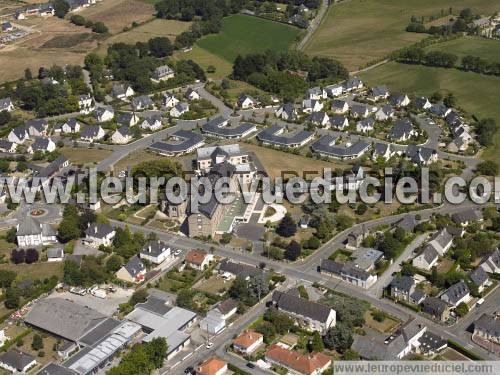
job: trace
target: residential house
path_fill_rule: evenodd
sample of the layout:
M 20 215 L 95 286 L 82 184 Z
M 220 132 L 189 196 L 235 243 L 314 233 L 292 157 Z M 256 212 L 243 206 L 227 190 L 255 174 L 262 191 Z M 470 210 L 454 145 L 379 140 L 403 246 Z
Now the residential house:
M 423 147 L 418 146 L 410 143 L 406 149 L 405 156 L 416 165 L 428 165 L 433 163 L 438 160 L 438 154 L 436 150 L 431 148 Z
M 329 85 L 325 87 L 324 88 L 325 93 L 326 92 L 329 97 L 335 97 L 339 96 L 343 93 L 343 89 L 342 85 L 338 84 L 333 84 L 335 85 Z
M 431 245 L 427 245 L 422 252 L 413 259 L 412 264 L 415 267 L 425 270 L 430 270 L 436 263 L 439 257 L 438 251 Z
M 304 113 L 311 114 L 311 113 L 321 111 L 323 108 L 323 103 L 317 100 L 307 99 L 306 99 L 302 101 L 302 110 Z
M 175 72 L 167 65 L 163 65 L 158 67 L 153 71 L 153 75 L 152 80 L 156 82 L 167 80 L 171 79 L 175 77 Z
M 391 144 L 376 142 L 373 147 L 372 160 L 376 161 L 375 160 L 380 157 L 384 159 L 386 161 L 396 154 L 396 152 Z
M 108 106 L 99 106 L 101 107 L 97 107 L 94 111 L 94 114 L 98 122 L 104 122 L 112 120 L 114 117 L 114 110 L 112 107 Z
M 186 154 L 192 152 L 198 148 L 204 145 L 204 140 L 203 136 L 197 133 L 190 131 L 182 130 L 178 130 L 170 135 L 171 140 L 155 142 L 151 146 L 147 147 L 152 151 L 162 155 L 169 156 Z
M 206 314 L 205 318 L 201 320 L 199 324 L 200 328 L 211 334 L 217 334 L 223 330 L 226 327 L 228 319 L 230 319 L 237 311 L 237 305 L 235 301 L 231 299 L 226 300 L 218 304 Z
M 336 99 L 332 101 L 331 108 L 334 113 L 339 114 L 344 114 L 348 112 L 349 110 L 349 105 L 346 101 L 338 99 Z
M 259 275 L 262 275 L 263 271 L 253 266 L 241 263 L 237 263 L 226 259 L 219 264 L 218 271 L 225 279 L 231 278 L 235 278 L 238 276 L 244 278 L 242 279 L 248 280 L 252 277 Z
M 370 112 L 369 107 L 363 104 L 353 104 L 350 109 L 351 116 L 354 118 L 366 118 L 369 116 Z
M 377 262 L 379 262 L 383 257 L 383 252 L 372 248 L 363 247 L 359 247 L 353 251 L 351 256 L 353 259 L 353 264 L 357 267 L 365 271 L 369 272 L 374 270 Z
M 439 254 L 439 256 L 443 256 L 447 252 L 451 246 L 453 242 L 453 236 L 448 232 L 445 227 L 434 234 L 429 240 L 429 244 L 435 248 Z
M 143 281 L 146 273 L 146 268 L 138 256 L 133 256 L 135 257 L 130 258 L 128 262 L 118 270 L 115 274 L 116 277 L 121 280 L 132 283 L 139 283 Z
M 475 222 L 483 222 L 483 219 L 481 211 L 474 209 L 468 209 L 463 211 L 455 213 L 451 217 L 454 223 L 463 227 L 466 227 L 471 224 Z
M 228 371 L 228 367 L 227 362 L 215 357 L 214 357 L 207 360 L 197 367 L 196 374 L 201 375 L 223 375 Z
M 31 355 L 15 349 L 10 349 L 0 355 L 0 367 L 15 374 L 19 373 L 26 374 L 29 370 L 37 365 L 36 358 Z
M 427 314 L 433 318 L 439 321 L 443 322 L 449 319 L 450 314 L 450 310 L 448 304 L 442 300 L 438 298 L 434 297 L 428 297 L 423 300 L 421 306 L 421 311 Z
M 312 100 L 317 100 L 326 99 L 327 97 L 327 92 L 323 89 L 319 87 L 315 87 L 308 89 L 307 96 L 307 97 Z
M 186 265 L 197 270 L 202 271 L 208 266 L 213 259 L 213 255 L 205 252 L 201 250 L 193 249 L 186 254 L 185 261 Z
M 222 116 L 218 116 L 213 118 L 202 125 L 202 132 L 218 138 L 227 139 L 234 139 L 243 138 L 256 131 L 256 125 L 249 123 L 241 123 L 234 121 L 236 123 L 234 126 L 228 118 Z
M 384 85 L 380 86 L 374 87 L 370 90 L 368 97 L 367 98 L 372 101 L 376 101 L 383 100 L 388 98 L 390 94 L 389 89 Z
M 47 261 L 50 262 L 62 262 L 64 258 L 64 250 L 62 246 L 58 246 L 58 247 L 49 248 L 47 251 Z
M 136 125 L 140 120 L 138 116 L 133 112 L 123 112 L 125 113 L 121 113 L 118 117 L 117 122 L 118 125 L 131 127 Z
M 80 135 L 80 139 L 87 142 L 92 142 L 97 141 L 103 139 L 106 133 L 105 132 L 103 128 L 97 125 L 91 125 L 93 126 L 88 126 L 84 128 Z
M 280 118 L 286 121 L 295 121 L 297 118 L 297 111 L 293 103 L 285 103 L 277 109 L 275 113 L 276 117 Z
M 500 251 L 497 247 L 497 249 L 481 263 L 480 266 L 482 268 L 487 272 L 492 273 L 500 273 Z
M 429 108 L 429 112 L 434 115 L 441 118 L 445 118 L 451 111 L 452 110 L 448 108 L 442 103 L 436 103 L 438 104 L 434 104 Z
M 339 115 L 335 115 L 331 117 L 330 118 L 330 126 L 335 129 L 342 131 L 346 129 L 349 125 L 349 121 L 347 117 Z
M 47 120 L 43 119 L 30 119 L 25 122 L 25 127 L 27 130 L 30 136 L 37 137 L 42 137 L 47 135 L 48 125 L 48 124 Z
M 30 155 L 36 152 L 43 152 L 43 153 L 56 151 L 55 150 L 56 148 L 56 144 L 49 138 L 36 138 L 32 145 L 28 147 L 27 151 Z
M 1 98 L 0 101 L 0 112 L 3 111 L 5 111 L 10 112 L 14 110 L 14 106 L 10 98 L 8 97 L 6 98 Z
M 245 355 L 250 355 L 258 349 L 263 343 L 263 334 L 259 333 L 252 330 L 246 330 L 243 332 L 232 341 L 233 349 L 238 352 Z
M 404 230 L 405 232 L 410 233 L 414 232 L 415 228 L 416 227 L 418 223 L 415 215 L 413 214 L 407 214 L 401 219 L 396 222 L 393 226 L 396 228 L 400 228 Z
M 8 140 L 0 139 L 0 152 L 8 153 L 12 153 L 16 152 L 17 146 L 17 144 L 9 141 Z
M 330 124 L 329 123 L 329 116 L 324 112 L 314 112 L 309 115 L 309 121 L 316 125 L 323 127 L 325 127 Z
M 292 374 L 311 375 L 319 375 L 331 368 L 332 359 L 325 354 L 318 352 L 314 352 L 307 354 L 303 354 L 297 351 L 284 348 L 276 343 L 267 348 L 265 355 L 266 362 L 285 368 Z
M 125 99 L 129 97 L 132 97 L 135 93 L 135 92 L 131 86 L 127 84 L 114 84 L 112 88 L 112 95 L 114 98 L 121 99 Z
M 413 277 L 407 276 L 395 276 L 391 282 L 389 287 L 391 296 L 397 300 L 401 300 L 412 303 L 417 304 L 421 303 L 425 298 L 425 293 L 422 291 L 416 288 L 416 283 Z
M 180 101 L 172 94 L 168 92 L 165 92 L 163 95 L 162 102 L 162 106 L 164 106 L 166 108 L 172 108 L 176 106 Z
M 421 96 L 416 98 L 415 99 L 413 102 L 413 104 L 417 109 L 426 110 L 427 110 L 432 107 L 432 103 L 425 97 L 424 96 Z
M 108 224 L 93 223 L 95 224 L 89 224 L 85 232 L 85 242 L 96 248 L 102 245 L 107 247 L 111 246 L 113 240 L 116 234 L 115 229 Z
M 181 116 L 189 111 L 189 104 L 184 102 L 179 102 L 171 109 L 169 113 L 171 117 L 177 118 Z
M 0 28 L 2 32 L 8 32 L 13 30 L 14 29 L 12 25 L 9 21 L 7 21 L 2 23 L 1 22 Z
M 403 119 L 398 119 L 393 127 L 390 131 L 389 135 L 393 140 L 400 141 L 404 141 L 408 140 L 411 136 L 416 135 L 416 131 L 415 131 L 411 122 L 407 117 Z
M 331 327 L 336 326 L 336 312 L 328 306 L 299 297 L 290 293 L 285 293 L 278 291 L 274 291 L 272 297 L 273 305 L 280 311 L 284 312 L 294 318 L 298 323 L 300 325 L 308 330 L 317 331 L 323 334 Z
M 482 293 L 486 286 L 488 286 L 490 282 L 489 283 L 489 278 L 485 270 L 481 267 L 477 267 L 473 272 L 471 272 L 469 276 L 471 280 L 476 286 L 478 289 L 478 293 Z
M 394 94 L 389 100 L 389 102 L 394 106 L 398 108 L 407 106 L 410 104 L 410 100 L 408 96 L 405 94 Z
M 377 280 L 377 275 L 373 274 L 362 269 L 352 262 L 343 263 L 335 261 L 328 259 L 323 259 L 319 268 L 320 272 L 327 274 L 336 276 L 347 282 L 365 289 L 367 289 L 373 285 Z
M 186 99 L 193 101 L 194 100 L 198 100 L 201 98 L 198 92 L 195 90 L 189 87 L 185 94 Z
M 497 314 L 493 315 L 486 314 L 482 314 L 481 317 L 474 322 L 474 328 L 473 337 L 477 336 L 481 338 L 492 342 L 500 345 L 500 315 Z
M 131 103 L 132 107 L 135 111 L 147 109 L 150 109 L 154 107 L 154 103 L 150 96 L 145 95 L 141 95 L 143 96 L 139 96 L 132 98 Z
M 52 244 L 57 243 L 56 231 L 52 227 L 50 224 L 42 223 L 28 215 L 22 218 L 21 222 L 16 226 L 16 237 L 18 246 L 22 247 L 35 246 L 46 246 Z
M 78 104 L 80 111 L 80 113 L 87 114 L 94 110 L 94 101 L 91 95 L 89 94 L 78 95 Z
M 464 281 L 461 281 L 451 286 L 446 290 L 443 293 L 440 298 L 451 306 L 456 308 L 460 303 L 466 303 L 470 300 L 471 296 L 470 295 L 470 291 L 467 285 Z
M 359 77 L 353 76 L 354 77 L 350 77 L 347 81 L 344 82 L 343 87 L 344 91 L 348 92 L 356 90 L 363 88 L 364 84 L 363 83 Z
M 17 126 L 10 131 L 8 135 L 8 141 L 18 144 L 23 144 L 30 137 L 26 127 L 24 126 Z
M 257 138 L 265 145 L 269 145 L 283 147 L 294 148 L 298 148 L 303 146 L 312 140 L 314 136 L 314 133 L 303 129 L 298 129 L 292 132 L 286 132 L 284 126 L 276 125 L 264 129 L 257 134 Z
M 134 136 L 132 129 L 128 126 L 123 126 L 119 128 L 112 134 L 111 139 L 112 143 L 117 144 L 124 144 L 129 143 L 133 138 L 133 134 Z
M 394 109 L 391 105 L 387 104 L 378 109 L 374 116 L 377 121 L 385 121 L 389 120 L 393 118 L 395 114 Z
M 237 99 L 237 106 L 242 109 L 251 109 L 256 107 L 258 103 L 255 99 L 250 96 L 245 94 L 241 94 Z
M 81 125 L 76 118 L 69 118 L 63 123 L 54 131 L 59 132 L 60 132 L 64 134 L 75 134 L 80 132 L 81 126 Z
M 141 129 L 146 130 L 152 131 L 156 131 L 160 129 L 163 125 L 162 124 L 162 120 L 160 115 L 152 115 L 144 118 L 143 122 L 140 125 Z
M 346 246 L 345 244 L 346 249 L 354 250 L 361 246 L 361 244 L 365 238 L 369 235 L 369 232 L 361 229 L 355 229 L 351 231 L 350 231 L 348 235 L 347 234 Z
M 370 118 L 367 118 L 357 122 L 356 129 L 359 132 L 364 133 L 368 133 L 374 130 L 375 121 L 372 117 L 368 117 Z
M 161 241 L 157 240 L 155 241 L 151 241 L 146 244 L 141 250 L 139 254 L 139 257 L 148 261 L 155 264 L 160 264 L 166 260 L 172 258 L 171 250 L 166 243 Z

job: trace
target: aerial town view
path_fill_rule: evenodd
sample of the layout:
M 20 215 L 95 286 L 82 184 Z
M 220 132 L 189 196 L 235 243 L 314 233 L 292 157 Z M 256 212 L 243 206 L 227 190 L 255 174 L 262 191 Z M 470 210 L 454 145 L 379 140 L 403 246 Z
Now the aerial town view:
M 400 375 L 500 375 L 500 0 L 0 0 L 0 374 L 75 375 L 286 375 Z

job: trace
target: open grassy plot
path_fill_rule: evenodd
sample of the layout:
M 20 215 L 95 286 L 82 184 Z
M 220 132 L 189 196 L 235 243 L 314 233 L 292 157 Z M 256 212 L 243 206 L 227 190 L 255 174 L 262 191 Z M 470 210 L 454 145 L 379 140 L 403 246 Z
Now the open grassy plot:
M 500 107 L 497 102 L 500 95 L 500 77 L 488 76 L 468 72 L 464 72 L 454 69 L 446 69 L 400 64 L 392 62 L 366 72 L 361 75 L 368 85 L 386 84 L 394 90 L 399 90 L 411 94 L 431 95 L 434 91 L 440 91 L 444 93 L 451 92 L 456 96 L 458 104 L 470 113 L 475 115 L 479 118 L 485 118 L 490 117 L 496 119 L 498 124 L 500 117 Z M 500 162 L 500 153 L 497 152 L 500 145 L 500 131 L 495 136 L 494 145 L 486 150 L 483 156 Z
M 154 5 L 142 1 L 132 0 L 107 0 L 94 6 L 86 8 L 79 12 L 80 15 L 93 21 L 102 21 L 109 29 L 110 33 L 114 34 L 122 31 L 124 27 L 130 27 L 133 22 L 141 23 L 153 18 L 154 10 Z
M 60 278 L 62 277 L 63 270 L 63 266 L 62 262 L 39 262 L 41 263 L 23 264 L 0 264 L 0 270 L 6 270 L 13 271 L 17 273 L 17 280 L 34 279 L 42 279 L 50 277 L 54 275 Z
M 209 66 L 216 67 L 216 71 L 212 73 L 207 73 L 207 77 L 214 79 L 220 79 L 229 75 L 232 71 L 232 63 L 224 59 L 219 56 L 204 49 L 195 44 L 190 52 L 178 52 L 174 53 L 173 57 L 178 60 L 185 59 L 191 59 L 197 63 L 206 71 Z
M 285 50 L 289 47 L 296 38 L 300 30 L 294 27 L 250 16 L 240 15 L 233 15 L 222 20 L 222 29 L 219 34 L 211 35 L 204 37 L 198 42 L 198 46 L 213 54 L 231 62 L 240 54 L 244 55 L 250 53 L 262 52 L 269 49 L 276 51 Z
M 80 164 L 85 163 L 86 165 L 96 163 L 102 160 L 111 154 L 111 150 L 106 150 L 94 148 L 74 148 L 64 147 L 60 149 L 61 153 L 69 159 L 71 163 Z
M 448 11 L 451 6 L 455 14 L 461 9 L 468 7 L 477 13 L 491 14 L 500 9 L 500 5 L 496 2 L 489 0 L 418 0 L 352 0 L 330 6 L 322 23 L 306 47 L 306 53 L 314 55 L 324 55 L 339 59 L 351 70 L 355 70 L 372 60 L 382 57 L 394 50 L 401 48 L 426 37 L 426 34 L 409 33 L 404 30 L 413 14 L 417 17 L 439 14 L 441 10 Z
M 434 45 L 426 48 L 426 51 L 445 51 L 457 55 L 459 59 L 458 64 L 460 64 L 462 57 L 469 55 L 478 56 L 491 63 L 500 61 L 500 40 L 480 38 L 481 37 L 465 37 L 446 42 L 438 45 Z

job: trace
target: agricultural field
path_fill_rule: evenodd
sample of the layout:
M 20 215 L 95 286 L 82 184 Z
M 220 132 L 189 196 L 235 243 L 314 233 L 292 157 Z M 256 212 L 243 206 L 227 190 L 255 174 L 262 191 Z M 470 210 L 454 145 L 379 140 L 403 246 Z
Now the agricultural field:
M 242 15 L 234 15 L 222 19 L 222 29 L 219 34 L 209 35 L 198 41 L 197 45 L 201 48 L 227 61 L 232 62 L 240 54 L 244 55 L 250 53 L 262 52 L 269 49 L 276 51 L 285 50 L 295 41 L 300 31 L 298 28 L 254 17 Z
M 430 46 L 425 49 L 427 51 L 445 51 L 457 55 L 459 59 L 458 63 L 459 65 L 462 58 L 467 55 L 478 56 L 491 63 L 500 61 L 500 40 L 491 39 L 487 39 L 479 37 L 464 37 L 439 44 Z
M 60 149 L 61 153 L 69 159 L 71 163 L 80 164 L 84 161 L 87 165 L 90 164 L 96 163 L 104 159 L 111 154 L 111 150 L 106 150 L 94 148 L 76 148 L 64 147 Z
M 500 11 L 500 5 L 496 2 L 489 0 L 422 0 L 418 1 L 408 0 L 350 0 L 330 7 L 322 23 L 306 46 L 305 52 L 312 55 L 323 55 L 335 58 L 344 63 L 349 70 L 356 70 L 370 61 L 381 58 L 393 51 L 411 44 L 426 37 L 426 34 L 408 33 L 405 29 L 412 15 L 417 17 L 436 15 L 442 11 L 448 11 L 451 5 L 453 13 L 457 13 L 461 9 L 468 7 L 477 13 L 492 14 L 496 11 Z
M 143 1 L 133 0 L 107 0 L 94 6 L 84 9 L 78 13 L 84 17 L 93 21 L 101 21 L 107 26 L 111 34 L 115 34 L 121 32 L 126 27 L 131 27 L 133 22 L 142 23 L 153 18 L 154 16 L 154 5 Z
M 108 45 L 121 42 L 133 44 L 137 42 L 147 42 L 149 39 L 160 36 L 169 38 L 173 42 L 176 36 L 189 29 L 191 22 L 183 22 L 175 20 L 154 19 L 154 20 L 145 23 L 128 31 L 119 33 L 108 38 L 105 42 L 100 45 L 100 51 L 104 52 Z
M 0 82 L 13 80 L 22 77 L 26 68 L 30 68 L 35 74 L 41 66 L 49 67 L 55 64 L 82 64 L 86 54 L 97 46 L 95 38 L 87 29 L 75 26 L 67 21 L 54 17 L 43 19 L 39 17 L 33 17 L 16 23 L 27 29 L 31 30 L 31 34 L 13 44 L 8 45 L 1 50 L 0 57 Z
M 370 86 L 381 84 L 386 84 L 392 89 L 406 92 L 408 94 L 430 95 L 437 91 L 444 93 L 452 92 L 456 96 L 458 105 L 471 114 L 475 114 L 478 118 L 485 118 L 490 117 L 496 119 L 498 124 L 500 117 L 500 108 L 497 103 L 500 95 L 500 77 L 488 76 L 470 72 L 465 72 L 455 69 L 446 69 L 412 65 L 407 65 L 390 62 L 361 74 L 362 79 Z M 495 136 L 494 145 L 486 150 L 482 156 L 500 162 L 500 154 L 497 150 L 500 145 L 500 132 Z

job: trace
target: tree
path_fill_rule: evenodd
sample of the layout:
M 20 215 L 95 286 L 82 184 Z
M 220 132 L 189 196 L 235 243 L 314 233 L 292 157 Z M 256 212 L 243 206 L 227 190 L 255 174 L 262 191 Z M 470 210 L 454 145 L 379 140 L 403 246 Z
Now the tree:
M 383 311 L 379 310 L 374 310 L 371 314 L 374 320 L 378 322 L 382 322 L 385 320 L 386 316 L 386 315 Z
M 101 34 L 104 34 L 108 32 L 108 29 L 103 22 L 98 21 L 93 24 L 92 29 L 93 32 Z
M 350 329 L 341 323 L 337 323 L 336 326 L 329 329 L 323 339 L 325 346 L 329 349 L 333 349 L 341 353 L 345 352 L 345 351 L 351 347 L 353 340 Z
M 462 302 L 456 307 L 455 311 L 458 316 L 461 317 L 465 316 L 468 313 L 469 309 L 466 303 Z
M 365 202 L 361 202 L 357 207 L 355 211 L 356 214 L 361 216 L 362 215 L 367 211 L 368 207 Z
M 148 356 L 150 361 L 155 369 L 158 369 L 162 367 L 167 354 L 168 345 L 165 338 L 161 337 L 157 337 L 150 341 L 146 346 L 146 352 Z
M 39 254 L 37 250 L 33 248 L 31 248 L 26 251 L 25 262 L 28 264 L 34 263 L 38 261 L 39 257 Z
M 7 124 L 11 119 L 12 117 L 10 113 L 11 112 L 5 111 L 0 111 L 0 126 Z
M 24 249 L 18 249 L 20 250 L 13 249 L 11 253 L 11 259 L 13 263 L 18 264 L 24 263 L 26 258 L 26 253 Z
M 39 334 L 35 334 L 33 337 L 31 346 L 33 350 L 38 350 L 43 349 L 43 342 L 42 338 Z
M 151 54 L 155 57 L 161 58 L 164 57 L 169 56 L 171 55 L 173 51 L 173 47 L 169 39 L 165 37 L 156 37 L 149 40 L 148 43 Z
M 16 309 L 20 307 L 20 298 L 21 294 L 19 289 L 15 287 L 10 287 L 6 289 L 5 294 L 5 301 L 4 303 L 7 308 L 12 309 Z
M 0 270 L 0 287 L 3 288 L 7 288 L 11 286 L 17 275 L 14 271 L 4 270 Z
M 16 243 L 17 239 L 17 231 L 16 227 L 13 227 L 9 229 L 6 234 L 6 241 L 10 243 Z
M 416 271 L 412 264 L 410 263 L 404 263 L 401 269 L 401 274 L 404 276 L 412 276 L 414 275 Z
M 277 228 L 276 229 L 276 233 L 283 237 L 289 237 L 293 236 L 296 232 L 297 230 L 297 226 L 291 215 L 287 213 L 280 222 Z
M 30 81 L 33 77 L 31 70 L 28 68 L 26 68 L 24 72 L 24 76 L 26 80 Z
M 64 0 L 54 0 L 53 4 L 54 8 L 55 14 L 58 18 L 64 18 L 70 9 L 69 3 Z
M 444 98 L 443 102 L 447 107 L 452 108 L 456 106 L 456 100 L 455 96 L 451 93 L 450 93 Z
M 107 272 L 114 273 L 120 269 L 123 263 L 123 259 L 121 256 L 117 255 L 111 255 L 107 260 L 105 266 Z
M 479 121 L 476 127 L 476 132 L 478 136 L 478 140 L 480 144 L 484 146 L 488 146 L 492 144 L 492 139 L 496 132 L 497 126 L 495 120 L 491 118 L 487 118 Z
M 315 250 L 319 248 L 321 244 L 321 242 L 318 237 L 317 237 L 313 235 L 308 239 L 304 245 L 304 247 L 310 249 Z
M 297 241 L 293 240 L 287 245 L 287 246 L 284 254 L 286 259 L 293 261 L 297 260 L 300 257 L 301 253 L 301 246 Z
M 478 164 L 477 168 L 477 172 L 483 175 L 492 176 L 497 176 L 497 175 L 499 168 L 497 163 L 493 161 L 489 160 L 483 162 Z
M 322 352 L 324 349 L 324 345 L 323 340 L 319 332 L 315 330 L 311 339 L 308 344 L 308 350 L 311 352 Z
M 350 360 L 358 360 L 360 359 L 359 354 L 355 351 L 351 349 L 346 349 L 343 355 L 343 359 L 347 361 Z

